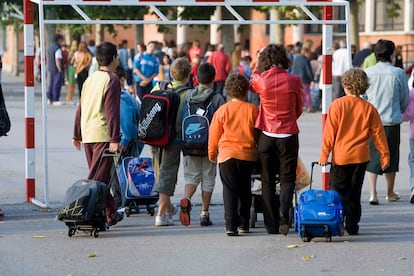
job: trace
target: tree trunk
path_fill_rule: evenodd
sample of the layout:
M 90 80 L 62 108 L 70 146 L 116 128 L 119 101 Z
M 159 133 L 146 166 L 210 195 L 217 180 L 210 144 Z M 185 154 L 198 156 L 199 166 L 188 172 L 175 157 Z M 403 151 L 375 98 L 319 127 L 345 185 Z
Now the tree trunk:
M 97 45 L 101 44 L 104 40 L 104 29 L 105 29 L 103 25 L 101 24 L 97 24 L 95 25 L 96 27 L 96 31 L 95 44 Z
M 222 43 L 223 43 L 226 54 L 230 57 L 232 51 L 234 47 L 234 30 L 233 25 L 225 24 L 221 26 L 222 34 Z
M 13 76 L 19 76 L 19 64 L 20 66 L 19 57 L 20 53 L 19 44 L 19 33 L 20 33 L 19 29 L 19 25 L 18 23 L 14 23 L 13 26 L 14 29 L 13 44 L 15 48 L 13 52 L 13 58 L 14 64 L 12 68 L 12 72 Z
M 351 44 L 355 45 L 356 46 L 356 50 L 358 51 L 360 47 L 359 46 L 360 43 L 359 38 L 359 20 L 358 13 L 359 15 L 358 6 L 358 0 L 350 0 L 350 34 Z
M 285 33 L 285 25 L 283 24 L 271 24 L 270 27 L 270 43 L 279 43 L 284 44 L 285 40 L 284 41 Z M 283 15 L 280 11 L 276 9 L 272 9 L 270 12 L 270 18 L 273 20 L 279 20 L 281 19 Z
M 136 48 L 136 45 L 139 43 L 144 43 L 144 33 L 143 24 L 139 24 L 135 25 L 135 43 L 134 48 Z

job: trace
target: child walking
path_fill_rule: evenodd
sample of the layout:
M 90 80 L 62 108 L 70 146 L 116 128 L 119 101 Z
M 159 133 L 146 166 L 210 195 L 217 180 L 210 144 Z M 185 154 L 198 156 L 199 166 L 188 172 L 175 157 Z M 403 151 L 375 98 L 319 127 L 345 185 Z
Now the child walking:
M 327 164 L 329 154 L 332 152 L 332 164 L 330 172 L 331 187 L 338 192 L 344 209 L 345 217 L 345 229 L 349 235 L 358 235 L 359 229 L 359 223 L 361 216 L 361 192 L 366 168 L 370 157 L 368 140 L 371 138 L 381 157 L 381 166 L 384 171 L 390 165 L 390 158 L 389 151 L 384 129 L 379 114 L 374 106 L 360 97 L 366 90 L 369 86 L 368 78 L 365 72 L 360 69 L 351 69 L 342 76 L 342 82 L 345 92 L 345 96 L 333 101 L 329 109 L 323 136 L 321 151 L 319 160 L 319 164 L 323 166 Z
M 165 147 L 151 146 L 152 157 L 156 181 L 155 191 L 159 193 L 159 204 L 157 214 L 155 218 L 155 225 L 156 227 L 173 225 L 173 216 L 178 210 L 172 205 L 171 198 L 174 194 L 177 181 L 177 176 L 179 168 L 181 148 L 179 131 L 175 140 L 170 142 Z M 191 68 L 190 64 L 186 58 L 178 58 L 171 64 L 171 74 L 173 81 L 171 82 L 174 89 L 185 85 L 189 79 Z M 188 88 L 178 93 L 181 101 L 188 90 Z M 153 91 L 159 90 L 159 86 L 153 87 Z
M 209 137 L 208 156 L 210 161 L 219 163 L 219 170 L 221 179 L 223 186 L 223 197 L 225 213 L 226 234 L 229 236 L 237 236 L 239 232 L 244 233 L 250 232 L 249 226 L 251 199 L 251 173 L 254 166 L 256 146 L 256 139 L 254 124 L 258 115 L 258 110 L 256 106 L 250 103 L 244 101 L 246 95 L 249 87 L 249 82 L 243 75 L 236 73 L 228 76 L 225 83 L 225 89 L 231 100 L 219 108 L 214 115 L 212 121 L 209 132 Z
M 183 161 L 184 168 L 185 190 L 184 198 L 181 199 L 180 204 L 181 207 L 180 220 L 184 226 L 188 226 L 190 223 L 191 199 L 196 191 L 198 185 L 201 183 L 202 197 L 202 208 L 200 216 L 200 226 L 208 226 L 212 225 L 209 213 L 209 208 L 212 195 L 215 186 L 216 170 L 216 163 L 209 161 L 207 154 L 207 146 L 202 154 L 199 149 L 196 156 L 190 151 L 186 152 L 183 148 L 184 162 Z M 198 68 L 196 77 L 199 84 L 196 88 L 187 92 L 180 104 L 177 117 L 177 129 L 182 129 L 183 121 L 183 113 L 185 108 L 192 103 L 203 103 L 209 99 L 207 106 L 210 102 L 214 108 L 201 111 L 209 118 L 214 114 L 213 110 L 217 110 L 225 101 L 221 94 L 215 93 L 213 89 L 215 74 L 215 69 L 213 65 L 209 63 L 203 63 Z M 195 112 L 201 112 L 200 109 Z M 209 112 L 213 113 L 213 114 L 206 114 Z

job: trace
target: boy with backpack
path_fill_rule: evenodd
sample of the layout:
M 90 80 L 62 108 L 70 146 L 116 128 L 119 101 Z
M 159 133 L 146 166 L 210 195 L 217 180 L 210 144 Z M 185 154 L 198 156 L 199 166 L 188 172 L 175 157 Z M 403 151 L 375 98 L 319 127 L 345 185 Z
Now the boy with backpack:
M 216 164 L 208 160 L 208 137 L 209 125 L 214 113 L 219 107 L 225 103 L 224 98 L 213 90 L 215 71 L 213 64 L 205 63 L 200 65 L 197 71 L 197 80 L 199 84 L 196 88 L 188 92 L 181 101 L 177 117 L 177 130 L 182 129 L 182 150 L 184 157 L 184 171 L 185 187 L 184 198 L 181 199 L 180 204 L 181 209 L 180 216 L 180 222 L 187 227 L 190 223 L 191 199 L 200 183 L 202 192 L 202 208 L 200 216 L 200 226 L 209 226 L 213 224 L 208 213 L 213 190 L 215 185 L 216 171 Z
M 151 149 L 155 176 L 156 180 L 156 186 L 154 190 L 159 193 L 159 202 L 158 211 L 155 220 L 155 226 L 169 226 L 173 225 L 173 216 L 176 212 L 176 208 L 171 203 L 170 197 L 174 195 L 175 188 L 177 181 L 177 177 L 180 161 L 180 155 L 181 149 L 179 131 L 171 140 L 170 138 L 167 144 L 168 145 L 160 146 L 151 145 Z M 191 69 L 191 65 L 186 58 L 178 58 L 171 64 L 171 75 L 173 79 L 172 83 L 172 89 L 169 93 L 177 93 L 180 98 L 180 102 L 189 89 L 182 89 L 188 81 Z M 159 83 L 152 89 L 151 93 L 162 90 Z M 141 113 L 145 113 L 146 108 L 144 107 L 145 97 L 141 107 Z M 176 120 L 174 120 L 173 129 L 174 129 L 173 134 L 175 134 Z M 176 114 L 171 114 L 170 112 L 169 116 L 175 118 Z M 171 131 L 171 125 L 168 125 L 169 131 Z M 176 110 L 174 106 L 171 110 Z

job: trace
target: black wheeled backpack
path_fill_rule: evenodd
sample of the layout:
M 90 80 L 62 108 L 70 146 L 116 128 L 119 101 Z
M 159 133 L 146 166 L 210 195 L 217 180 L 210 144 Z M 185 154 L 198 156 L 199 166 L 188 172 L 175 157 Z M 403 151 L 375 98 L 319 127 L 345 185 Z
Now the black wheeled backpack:
M 185 86 L 181 86 L 176 88 L 172 88 L 172 84 L 167 82 L 159 82 L 159 90 L 150 93 L 145 95 L 142 100 L 138 126 L 138 136 L 141 142 L 150 145 L 164 147 L 168 145 L 168 143 L 174 140 L 176 136 L 175 123 L 180 102 L 180 98 L 178 94 L 180 92 L 189 89 Z
M 203 157 L 208 155 L 208 141 L 209 127 L 216 108 L 211 99 L 217 94 L 213 91 L 205 100 L 204 102 L 192 102 L 190 97 L 183 110 L 182 133 L 182 149 L 183 155 L 198 156 Z

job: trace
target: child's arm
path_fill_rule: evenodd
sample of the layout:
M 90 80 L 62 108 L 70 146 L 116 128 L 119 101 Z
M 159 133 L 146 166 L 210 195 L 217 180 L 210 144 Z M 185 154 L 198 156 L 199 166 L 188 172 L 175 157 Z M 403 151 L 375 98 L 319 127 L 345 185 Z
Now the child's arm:
M 211 162 L 216 162 L 218 151 L 218 143 L 223 133 L 223 129 L 222 122 L 220 122 L 220 120 L 221 116 L 219 115 L 220 111 L 220 109 L 214 113 L 211 124 L 210 125 L 209 131 L 208 152 L 208 157 Z

